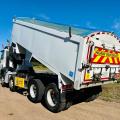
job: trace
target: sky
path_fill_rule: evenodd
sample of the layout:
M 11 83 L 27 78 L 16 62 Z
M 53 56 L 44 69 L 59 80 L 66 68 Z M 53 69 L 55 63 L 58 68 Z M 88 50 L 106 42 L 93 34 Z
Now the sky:
M 4 44 L 5 44 L 7 39 L 11 41 L 12 21 L 13 17 L 30 17 L 49 21 L 59 23 L 76 26 L 88 28 L 103 30 L 114 32 L 120 37 L 120 0 L 0 0 L 0 49 L 3 43 Z

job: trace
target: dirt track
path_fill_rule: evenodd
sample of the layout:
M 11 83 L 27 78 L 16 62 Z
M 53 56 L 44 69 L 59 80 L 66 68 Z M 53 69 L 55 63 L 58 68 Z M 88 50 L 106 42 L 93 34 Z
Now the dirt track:
M 4 90 L 0 85 L 0 120 L 120 120 L 120 104 L 116 103 L 105 102 L 101 100 L 96 100 L 92 102 L 86 103 L 81 103 L 73 106 L 69 109 L 63 112 L 62 112 L 55 114 L 50 112 L 40 104 L 34 104 L 27 100 L 27 98 L 22 95 L 15 93 L 10 92 L 8 88 L 4 88 Z

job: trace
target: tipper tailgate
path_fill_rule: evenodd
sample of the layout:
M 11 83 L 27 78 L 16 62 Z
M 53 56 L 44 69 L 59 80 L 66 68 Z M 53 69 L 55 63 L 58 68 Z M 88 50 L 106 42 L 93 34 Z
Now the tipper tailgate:
M 112 64 L 116 65 L 120 64 L 120 52 L 112 50 L 106 49 L 104 49 L 100 47 L 95 47 L 94 51 L 93 58 L 92 57 L 90 62 L 92 63 L 99 64 Z
M 89 68 L 85 70 L 84 83 L 89 82 L 96 82 L 105 81 L 116 80 L 120 78 L 120 52 L 118 51 L 113 50 L 100 47 L 96 46 L 95 45 L 94 50 L 92 50 L 90 61 L 90 68 Z

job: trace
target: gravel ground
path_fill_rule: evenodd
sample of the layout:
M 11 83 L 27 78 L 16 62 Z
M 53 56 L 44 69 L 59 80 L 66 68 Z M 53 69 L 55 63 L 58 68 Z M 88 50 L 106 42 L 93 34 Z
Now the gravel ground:
M 30 102 L 26 97 L 18 93 L 14 92 L 15 93 L 10 92 L 8 88 L 2 88 L 0 85 L 0 120 L 120 120 L 120 105 L 119 103 L 107 102 L 97 99 L 97 100 L 87 103 L 80 103 L 71 107 L 71 108 L 65 111 L 58 113 L 52 113 L 50 112 L 39 103 L 40 104 L 35 104 Z

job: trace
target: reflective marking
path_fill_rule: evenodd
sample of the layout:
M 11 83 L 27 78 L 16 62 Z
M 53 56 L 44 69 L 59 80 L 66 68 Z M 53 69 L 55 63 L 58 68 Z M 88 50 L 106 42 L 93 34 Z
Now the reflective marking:
M 98 60 L 99 60 L 101 56 L 97 56 L 94 60 L 93 62 L 98 62 Z
M 111 57 L 107 58 L 109 59 L 110 63 L 113 63 L 113 61 Z
M 117 62 L 118 64 L 117 58 L 114 58 L 116 64 Z
M 120 53 L 118 53 L 119 63 L 120 61 Z
M 102 63 L 104 63 L 106 61 L 107 57 L 104 57 L 101 62 Z

